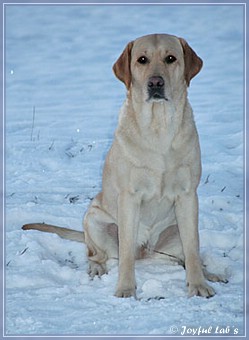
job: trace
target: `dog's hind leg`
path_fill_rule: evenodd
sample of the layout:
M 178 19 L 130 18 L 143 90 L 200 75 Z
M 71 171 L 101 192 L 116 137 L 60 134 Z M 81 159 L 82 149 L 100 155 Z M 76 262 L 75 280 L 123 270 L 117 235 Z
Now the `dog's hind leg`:
M 164 230 L 160 235 L 160 236 L 154 250 L 154 257 L 164 257 L 176 262 L 181 265 L 185 268 L 185 260 L 183 252 L 182 244 L 179 233 L 178 226 L 176 225 L 172 225 Z M 225 276 L 219 274 L 215 274 L 208 271 L 202 260 L 201 261 L 203 274 L 206 279 L 211 282 L 220 282 L 227 283 L 228 281 Z
M 185 259 L 184 257 L 182 245 L 179 233 L 178 227 L 176 224 L 168 227 L 163 231 L 161 233 L 153 251 L 154 251 L 154 256 L 152 257 L 159 257 L 166 258 L 175 262 L 176 262 L 184 267 L 185 267 Z
M 87 254 L 89 261 L 89 269 L 88 273 L 92 279 L 95 275 L 100 276 L 107 273 L 106 263 L 108 259 L 113 258 L 118 258 L 118 235 L 117 226 L 112 218 L 101 208 L 100 201 L 100 193 L 93 201 L 86 214 L 84 218 L 85 241 L 87 248 Z

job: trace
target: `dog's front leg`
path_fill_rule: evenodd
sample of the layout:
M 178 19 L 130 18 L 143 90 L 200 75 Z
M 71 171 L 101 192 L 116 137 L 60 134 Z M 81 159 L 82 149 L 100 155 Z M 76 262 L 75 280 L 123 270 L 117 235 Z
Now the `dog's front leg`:
M 118 297 L 125 297 L 136 296 L 135 264 L 135 255 L 137 234 L 139 221 L 140 207 L 141 202 L 140 195 L 136 193 L 131 193 L 127 191 L 120 193 L 118 201 L 118 226 L 119 248 L 119 273 L 117 289 L 115 295 Z
M 189 291 L 189 296 L 197 295 L 206 297 L 210 297 L 215 294 L 214 290 L 206 283 L 203 273 L 201 263 L 199 252 L 199 244 L 198 221 L 198 199 L 197 195 L 195 191 L 191 192 L 183 193 L 177 198 L 175 208 L 179 231 L 185 257 L 185 262 L 187 282 L 188 287 Z

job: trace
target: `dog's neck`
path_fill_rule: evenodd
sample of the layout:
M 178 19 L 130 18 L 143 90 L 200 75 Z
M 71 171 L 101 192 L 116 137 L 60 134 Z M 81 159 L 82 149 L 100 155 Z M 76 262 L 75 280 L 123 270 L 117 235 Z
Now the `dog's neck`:
M 137 103 L 129 93 L 120 111 L 118 128 L 115 133 L 116 142 L 124 149 L 133 163 L 146 165 L 154 168 L 155 166 L 159 169 L 165 169 L 165 157 L 178 150 L 186 150 L 184 146 L 187 145 L 188 138 L 195 138 L 196 132 L 194 131 L 195 127 L 193 120 L 193 116 L 191 107 L 185 94 L 184 99 L 179 100 L 179 105 L 176 107 L 169 102 L 164 103 L 156 102 L 147 102 Z M 148 158 L 140 157 L 142 150 L 140 150 L 141 141 L 142 139 L 142 149 L 148 151 Z
M 163 142 L 165 138 L 173 140 L 174 138 L 180 131 L 183 120 L 183 115 L 186 111 L 185 109 L 186 105 L 189 105 L 187 98 L 186 92 L 178 95 L 180 97 L 171 101 L 171 99 L 167 100 L 163 99 L 159 100 L 142 101 L 138 101 L 131 91 L 129 91 L 126 98 L 127 107 L 132 108 L 133 120 L 135 121 L 137 128 L 139 134 L 150 137 L 150 135 L 157 136 Z M 177 102 L 177 106 L 173 105 Z

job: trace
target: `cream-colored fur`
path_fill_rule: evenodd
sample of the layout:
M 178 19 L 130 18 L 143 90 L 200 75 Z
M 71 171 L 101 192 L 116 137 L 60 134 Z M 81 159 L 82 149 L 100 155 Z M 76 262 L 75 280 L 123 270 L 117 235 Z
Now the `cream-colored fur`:
M 214 295 L 214 290 L 206 282 L 204 276 L 216 282 L 223 279 L 215 275 L 210 275 L 207 271 L 203 272 L 199 252 L 198 217 L 198 205 L 197 188 L 201 174 L 201 161 L 199 141 L 191 107 L 187 98 L 187 89 L 191 80 L 201 70 L 202 62 L 185 40 L 167 34 L 155 34 L 142 37 L 129 43 L 113 67 L 115 75 L 126 85 L 127 97 L 121 109 L 118 125 L 112 147 L 107 156 L 103 172 L 102 190 L 92 202 L 84 217 L 84 236 L 79 237 L 66 229 L 58 232 L 57 227 L 48 228 L 43 224 L 27 225 L 23 229 L 36 229 L 58 233 L 63 237 L 77 239 L 86 242 L 90 276 L 101 275 L 107 272 L 106 263 L 109 258 L 119 258 L 119 276 L 115 295 L 119 297 L 136 296 L 135 259 L 147 256 L 154 257 L 161 256 L 170 258 L 185 264 L 189 296 L 196 295 L 207 297 Z

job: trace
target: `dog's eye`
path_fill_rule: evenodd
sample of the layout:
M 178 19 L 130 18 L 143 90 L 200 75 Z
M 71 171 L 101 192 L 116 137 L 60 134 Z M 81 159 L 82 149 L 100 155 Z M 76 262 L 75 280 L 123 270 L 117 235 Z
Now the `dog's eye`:
M 148 58 L 145 56 L 140 56 L 142 57 L 138 58 L 137 62 L 138 60 L 138 63 L 143 64 L 145 64 L 149 62 Z
M 167 64 L 171 64 L 176 61 L 176 58 L 172 55 L 167 56 L 165 59 L 165 61 Z

